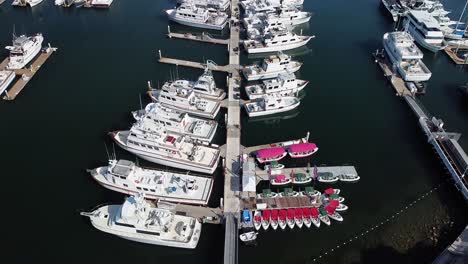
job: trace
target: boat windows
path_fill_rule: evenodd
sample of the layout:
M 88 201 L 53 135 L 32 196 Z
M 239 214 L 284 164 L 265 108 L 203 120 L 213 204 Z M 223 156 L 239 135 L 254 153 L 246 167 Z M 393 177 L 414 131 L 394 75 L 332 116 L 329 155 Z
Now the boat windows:
M 144 191 L 148 191 L 148 189 L 147 188 L 143 188 Z
M 141 230 L 136 230 L 137 233 L 139 233 L 153 235 L 160 236 L 160 233 L 156 232 L 147 231 Z
M 128 185 L 127 184 L 123 184 L 124 187 L 128 187 Z
M 115 222 L 116 225 L 128 227 L 134 228 L 136 226 L 128 224 L 125 223 Z
M 141 190 L 142 190 L 140 186 L 139 188 L 137 185 L 136 189 Z
M 150 189 L 151 192 L 155 192 L 155 189 Z

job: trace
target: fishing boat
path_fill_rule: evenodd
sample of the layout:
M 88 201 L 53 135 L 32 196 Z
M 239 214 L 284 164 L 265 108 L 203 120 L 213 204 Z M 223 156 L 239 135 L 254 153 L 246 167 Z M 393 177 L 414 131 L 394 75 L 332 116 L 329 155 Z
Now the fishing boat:
M 288 179 L 285 175 L 281 174 L 279 175 L 278 175 L 273 179 L 270 180 L 271 185 L 279 186 L 284 185 L 290 184 L 291 182 L 291 178 L 288 177 Z
M 293 96 L 287 96 L 283 97 L 270 95 L 264 95 L 263 97 L 250 102 L 243 105 L 249 117 L 256 117 L 281 113 L 286 112 L 292 110 L 296 108 L 300 105 L 300 101 L 297 97 Z
M 311 213 L 311 222 L 318 228 L 320 227 L 321 219 L 319 217 L 319 210 L 315 207 L 313 207 L 310 209 Z
M 295 213 L 294 209 L 290 208 L 288 209 L 287 210 L 287 217 L 286 221 L 288 226 L 292 229 L 294 228 L 295 222 Z
M 339 177 L 334 175 L 330 172 L 325 172 L 323 173 L 319 173 L 318 177 L 318 181 L 320 182 L 327 183 L 334 183 L 338 181 L 339 179 Z
M 254 227 L 257 231 L 258 230 L 260 229 L 262 225 L 262 220 L 261 213 L 260 211 L 256 211 L 255 210 L 253 219 Z
M 176 2 L 180 4 L 187 3 L 192 3 L 196 6 L 204 7 L 207 8 L 211 8 L 219 10 L 224 11 L 228 9 L 230 5 L 230 1 L 228 0 L 176 0 Z
M 133 195 L 141 192 L 145 194 L 146 199 L 156 199 L 160 201 L 165 201 L 179 203 L 202 205 L 206 205 L 210 197 L 213 186 L 213 179 L 208 177 L 197 175 L 177 173 L 169 172 L 154 168 L 145 168 L 137 166 L 135 163 L 127 160 L 119 160 L 111 159 L 107 166 L 99 167 L 88 171 L 95 180 L 102 186 L 111 190 L 126 194 Z
M 274 209 L 272 210 L 271 211 L 271 217 L 270 224 L 274 231 L 275 230 L 278 228 L 279 222 L 278 224 L 279 215 L 279 211 L 275 209 Z
M 285 210 L 279 210 L 279 219 L 278 223 L 281 229 L 284 230 L 286 228 L 287 224 L 287 211 Z
M 288 55 L 278 51 L 278 54 L 269 56 L 268 58 L 263 59 L 262 63 L 258 63 L 251 65 L 245 66 L 242 70 L 242 72 L 247 81 L 262 80 L 266 79 L 275 78 L 282 74 L 294 73 L 300 69 L 303 63 L 297 61 L 291 60 L 292 57 Z
M 257 194 L 257 198 L 261 199 L 270 198 L 274 198 L 278 196 L 278 194 L 274 192 L 270 192 L 272 191 L 269 189 L 263 189 L 262 192 L 263 193 Z
M 353 174 L 343 174 L 338 176 L 340 181 L 347 182 L 355 182 L 360 180 L 360 176 Z
M 297 185 L 310 183 L 312 181 L 312 177 L 309 176 L 304 173 L 292 173 L 292 183 Z
M 42 43 L 44 39 L 42 34 L 38 33 L 37 35 L 31 36 L 22 35 L 18 37 L 13 33 L 13 46 L 8 46 L 4 47 L 9 51 L 9 61 L 7 65 L 7 69 L 10 70 L 21 69 L 27 65 L 31 60 L 35 58 L 37 54 L 41 51 Z
M 330 217 L 329 219 L 328 213 L 324 208 L 320 208 L 319 211 L 320 212 L 319 217 L 320 221 L 321 221 L 325 224 L 329 226 L 330 226 L 331 220 L 330 222 Z
M 295 211 L 295 215 L 294 217 L 295 221 L 295 225 L 299 227 L 299 228 L 303 228 L 302 227 L 304 223 L 303 216 L 303 209 L 301 208 L 296 208 Z
M 312 155 L 318 151 L 318 147 L 314 143 L 310 143 L 306 142 L 307 143 L 302 143 L 290 145 L 287 149 L 289 154 L 291 158 L 302 158 L 307 157 Z
M 253 231 L 248 232 L 244 233 L 239 236 L 241 241 L 244 242 L 248 242 L 256 240 L 258 233 Z
M 265 53 L 282 51 L 294 49 L 304 46 L 315 36 L 301 36 L 294 33 L 290 31 L 283 27 L 277 27 L 271 28 L 265 32 L 261 32 L 254 38 L 243 41 L 243 45 L 247 53 Z
M 98 230 L 118 236 L 133 241 L 163 246 L 192 249 L 196 248 L 201 234 L 202 225 L 196 218 L 177 214 L 167 209 L 158 208 L 152 203 L 145 200 L 143 194 L 137 194 L 126 199 L 123 205 L 103 205 L 91 212 L 83 212 L 80 214 L 89 218 L 92 225 Z
M 269 210 L 263 210 L 262 213 L 262 218 L 261 223 L 264 230 L 267 230 L 270 225 L 271 217 L 271 211 Z
M 256 158 L 259 163 L 263 163 L 277 161 L 285 157 L 287 154 L 283 147 L 271 147 L 273 148 L 262 149 L 257 151 L 256 154 Z
M 16 75 L 15 74 L 13 71 L 0 70 L 0 95 L 2 94 L 13 81 L 14 80 Z
M 213 11 L 207 8 L 195 6 L 193 3 L 182 3 L 181 5 L 174 9 L 165 10 L 169 19 L 177 23 L 188 26 L 207 29 L 218 30 L 223 30 L 226 25 L 228 21 L 228 16 L 226 13 L 219 10 L 213 12 Z
M 307 207 L 302 209 L 303 213 L 303 224 L 308 228 L 310 228 L 312 223 L 311 219 L 311 215 L 310 208 Z

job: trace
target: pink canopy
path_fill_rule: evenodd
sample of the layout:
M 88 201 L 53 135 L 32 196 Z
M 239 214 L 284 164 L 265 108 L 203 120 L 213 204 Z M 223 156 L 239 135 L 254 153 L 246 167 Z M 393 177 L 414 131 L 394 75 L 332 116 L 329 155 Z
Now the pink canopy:
M 281 210 L 279 211 L 280 217 L 281 220 L 285 220 L 286 218 L 287 213 L 286 210 Z
M 305 218 L 309 218 L 310 216 L 310 212 L 311 214 L 310 209 L 311 208 L 303 208 L 303 215 Z
M 329 205 L 328 205 L 324 208 L 327 210 L 328 214 L 334 214 L 336 208 Z
M 334 193 L 334 189 L 333 188 L 329 188 L 325 190 L 325 193 L 328 195 L 330 195 Z
M 284 182 L 286 179 L 285 175 L 281 175 L 283 174 L 279 175 L 275 178 L 275 179 L 274 181 L 278 183 Z
M 271 213 L 271 219 L 275 221 L 278 219 L 278 210 L 272 210 Z
M 254 216 L 254 221 L 256 222 L 260 222 L 261 221 L 261 217 L 257 215 L 258 216 Z
M 287 211 L 288 215 L 288 219 L 294 219 L 294 213 L 295 213 L 293 209 L 288 209 Z
M 285 152 L 284 148 L 278 147 L 273 147 L 275 148 L 262 149 L 257 151 L 257 154 L 258 158 L 262 159 L 266 159 L 276 157 L 281 155 Z
M 319 214 L 319 212 L 317 208 L 316 207 L 312 207 L 311 209 L 311 213 L 312 217 L 317 217 Z
M 294 144 L 289 146 L 289 151 L 292 152 L 307 152 L 312 151 L 316 149 L 318 149 L 317 148 L 316 144 L 312 143 L 300 143 L 298 144 Z
M 330 200 L 329 202 L 329 206 L 333 207 L 334 208 L 338 207 L 340 203 L 339 202 L 338 200 Z
M 269 210 L 265 210 L 262 212 L 262 216 L 263 220 L 268 220 L 270 219 L 271 211 Z
M 295 211 L 295 215 L 297 218 L 301 218 L 303 214 L 303 210 L 300 208 L 296 208 Z

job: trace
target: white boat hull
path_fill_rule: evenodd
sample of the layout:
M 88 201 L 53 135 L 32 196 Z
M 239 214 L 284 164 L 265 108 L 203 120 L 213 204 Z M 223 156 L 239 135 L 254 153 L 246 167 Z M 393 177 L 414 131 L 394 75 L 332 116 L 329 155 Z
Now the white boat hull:
M 287 226 L 288 224 L 289 228 L 293 229 L 295 225 L 295 222 L 293 218 L 293 220 L 289 220 L 288 218 L 287 222 Z
M 290 50 L 298 48 L 306 45 L 312 38 L 313 37 L 308 37 L 307 39 L 293 43 L 285 45 L 279 45 L 271 47 L 251 48 L 246 48 L 247 53 L 253 54 L 260 53 L 266 53 L 282 51 Z
M 21 69 L 27 65 L 31 60 L 35 58 L 37 54 L 41 51 L 43 39 L 42 35 L 36 35 L 38 36 L 34 36 L 39 39 L 38 40 L 35 44 L 30 52 L 20 60 L 11 60 L 11 57 L 6 69 L 12 69 L 10 70 L 17 69 Z
M 244 77 L 249 81 L 262 80 L 274 78 L 277 78 L 279 75 L 287 73 L 293 73 L 297 71 L 301 68 L 302 64 L 301 62 L 299 65 L 286 70 L 282 70 L 274 71 L 262 74 L 255 74 L 255 75 L 244 73 Z
M 321 222 L 319 218 L 313 218 L 312 216 L 311 220 L 312 224 L 314 224 L 318 229 L 320 226 L 320 224 Z
M 205 29 L 218 30 L 223 30 L 226 25 L 227 21 L 220 25 L 214 25 L 203 23 L 199 23 L 182 20 L 175 17 L 175 10 L 173 9 L 169 10 L 166 10 L 167 15 L 169 19 L 169 20 L 173 21 L 182 25 L 193 27 L 201 28 Z
M 271 221 L 270 226 L 274 229 L 272 230 L 276 230 L 278 228 L 279 224 L 277 221 Z
M 286 112 L 292 110 L 296 108 L 300 105 L 300 101 L 298 99 L 297 103 L 281 108 L 277 109 L 267 110 L 263 111 L 259 111 L 251 112 L 247 111 L 247 113 L 249 117 L 256 117 L 270 115 Z
M 415 27 L 411 24 L 408 26 L 408 30 L 418 44 L 428 50 L 435 53 L 436 52 L 445 48 L 446 46 L 445 42 L 440 45 L 432 44 L 427 42 L 424 36 L 421 35 L 419 31 L 417 31 Z
M 279 225 L 282 230 L 284 230 L 285 229 L 287 225 L 286 221 L 279 221 Z

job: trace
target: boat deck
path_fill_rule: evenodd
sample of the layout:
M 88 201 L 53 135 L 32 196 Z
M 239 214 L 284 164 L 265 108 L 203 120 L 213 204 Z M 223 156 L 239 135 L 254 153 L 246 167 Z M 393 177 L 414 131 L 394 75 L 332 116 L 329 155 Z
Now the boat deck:
M 460 65 L 468 65 L 468 55 L 466 59 L 464 58 L 458 57 L 456 51 L 457 47 L 455 46 L 447 46 L 444 50 L 446 54 L 450 57 L 455 64 Z M 468 54 L 468 48 L 468 47 L 460 47 L 458 51 L 459 52 L 464 52 L 464 54 Z
M 27 84 L 32 78 L 40 68 L 43 65 L 56 49 L 57 48 L 47 48 L 44 52 L 40 52 L 36 58 L 32 60 L 31 66 L 27 70 L 26 68 L 15 70 L 14 71 L 17 76 L 20 76 L 20 78 L 13 82 L 13 84 L 11 88 L 5 91 L 6 95 L 2 98 L 5 100 L 9 100 L 10 101 L 15 99 L 20 92 L 24 89 Z M 0 70 L 5 70 L 10 58 L 6 58 L 3 62 L 0 63 Z
M 229 41 L 229 39 L 221 39 L 215 38 L 208 34 L 204 32 L 203 31 L 201 35 L 197 35 L 190 33 L 178 33 L 172 32 L 170 31 L 170 27 L 168 25 L 168 32 L 167 36 L 170 38 L 184 39 L 187 40 L 196 41 L 206 43 L 222 45 L 228 45 Z
M 387 77 L 395 91 L 398 96 L 406 96 L 404 95 L 412 96 L 412 94 L 408 88 L 406 86 L 405 82 L 397 72 L 393 72 L 391 63 L 390 63 L 386 57 L 383 58 L 374 53 L 373 56 L 376 62 L 384 72 L 384 76 Z

